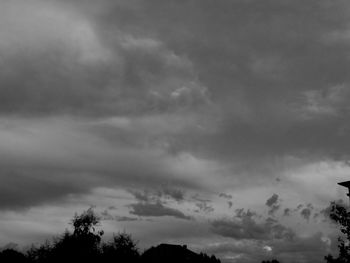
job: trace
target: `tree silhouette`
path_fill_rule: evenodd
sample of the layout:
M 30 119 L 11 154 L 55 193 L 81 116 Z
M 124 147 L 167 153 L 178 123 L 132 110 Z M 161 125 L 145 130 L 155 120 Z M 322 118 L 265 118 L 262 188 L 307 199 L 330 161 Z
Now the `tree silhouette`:
M 137 246 L 137 242 L 135 242 L 129 234 L 125 233 L 119 233 L 113 237 L 113 241 L 103 245 L 102 248 L 103 254 L 103 258 L 105 262 L 109 262 L 113 260 L 113 259 L 117 259 L 121 261 L 122 262 L 136 262 L 138 261 L 140 256 L 138 250 Z
M 40 263 L 44 263 L 49 262 L 50 256 L 52 251 L 52 247 L 50 243 L 51 242 L 46 241 L 46 243 L 37 247 L 36 248 L 33 244 L 32 246 L 27 252 L 27 258 L 28 258 L 30 262 Z
M 350 212 L 348 212 L 346 208 L 332 201 L 331 205 L 330 218 L 340 226 L 340 231 L 342 232 L 343 236 L 338 238 L 339 243 L 338 246 L 339 250 L 339 254 L 337 258 L 335 258 L 331 255 L 326 256 L 325 259 L 328 263 L 341 263 L 350 262 Z
M 74 231 L 72 233 L 67 230 L 60 236 L 54 239 L 52 244 L 48 243 L 37 248 L 33 247 L 28 251 L 28 257 L 33 262 L 45 263 L 46 262 L 54 263 L 59 262 L 82 262 L 86 263 L 91 262 L 98 262 L 101 253 L 100 244 L 103 231 L 97 231 L 97 227 L 99 226 L 100 220 L 91 207 L 78 216 L 76 213 L 71 222 Z
M 96 227 L 97 228 L 100 224 L 100 219 L 94 212 L 92 208 L 88 209 L 79 215 L 75 215 L 71 222 L 74 228 L 73 237 L 73 241 L 77 242 L 77 244 L 81 248 L 87 252 L 92 253 L 98 253 L 100 246 L 101 238 L 104 233 L 103 230 L 97 231 Z
M 156 247 L 152 247 L 140 255 L 137 244 L 130 235 L 124 232 L 116 234 L 110 242 L 102 243 L 102 235 L 105 233 L 97 228 L 100 226 L 100 219 L 94 212 L 92 208 L 90 208 L 79 215 L 76 213 L 70 223 L 73 227 L 73 233 L 67 230 L 61 235 L 53 239 L 51 242 L 47 241 L 38 247 L 33 245 L 25 254 L 12 249 L 8 249 L 0 252 L 0 263 L 11 263 L 15 262 L 24 263 L 82 263 L 98 262 L 105 263 L 109 262 L 134 263 L 176 263 L 180 262 L 187 263 L 221 263 L 214 255 L 210 256 L 204 253 L 198 254 L 188 249 L 186 245 L 161 244 Z
M 89 209 L 85 211 L 81 214 L 79 215 L 75 214 L 74 218 L 72 220 L 71 224 L 73 225 L 74 229 L 74 235 L 80 237 L 84 237 L 89 236 L 96 240 L 96 242 L 100 242 L 102 234 L 103 235 L 104 234 L 102 230 L 96 233 L 96 227 L 100 225 L 100 218 L 94 213 L 93 208 L 89 208 Z
M 54 252 L 55 258 L 60 258 L 61 256 L 65 259 L 74 257 L 78 262 L 83 261 L 88 262 L 93 261 L 98 259 L 100 252 L 100 246 L 101 238 L 104 233 L 103 231 L 97 231 L 97 227 L 100 225 L 100 221 L 99 217 L 95 214 L 92 208 L 90 208 L 79 215 L 75 214 L 75 215 L 71 222 L 73 226 L 74 230 L 73 234 L 67 231 L 66 231 L 62 237 L 55 242 L 54 248 Z

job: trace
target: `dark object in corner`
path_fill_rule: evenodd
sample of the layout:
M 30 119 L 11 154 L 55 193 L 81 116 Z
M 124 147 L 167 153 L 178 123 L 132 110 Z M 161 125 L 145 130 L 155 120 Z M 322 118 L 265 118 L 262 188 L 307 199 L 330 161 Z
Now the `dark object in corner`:
M 7 249 L 0 252 L 0 262 L 3 263 L 8 263 L 12 262 L 17 263 L 27 263 L 28 261 L 25 255 L 20 252 L 17 251 L 12 249 Z

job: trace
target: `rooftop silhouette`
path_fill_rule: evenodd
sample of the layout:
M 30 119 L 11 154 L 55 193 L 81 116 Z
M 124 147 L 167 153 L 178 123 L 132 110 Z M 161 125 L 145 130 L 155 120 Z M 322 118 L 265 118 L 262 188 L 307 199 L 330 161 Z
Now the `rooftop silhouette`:
M 152 247 L 144 252 L 141 258 L 142 262 L 163 263 L 161 262 L 175 263 L 179 262 L 186 263 L 220 263 L 220 260 L 213 256 L 209 257 L 208 255 L 202 253 L 198 254 L 188 249 L 186 245 L 162 244 L 161 244 L 156 247 Z

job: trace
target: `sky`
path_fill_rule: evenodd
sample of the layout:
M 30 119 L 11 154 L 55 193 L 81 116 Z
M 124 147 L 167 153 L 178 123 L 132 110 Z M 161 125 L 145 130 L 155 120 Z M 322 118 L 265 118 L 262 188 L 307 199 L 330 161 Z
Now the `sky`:
M 283 262 L 324 262 L 324 256 L 329 253 L 337 254 L 337 227 L 328 220 L 330 201 L 347 202 L 346 190 L 336 183 L 350 179 L 350 106 L 350 2 L 345 0 L 120 0 L 1 0 L 0 8 L 0 247 L 18 246 L 24 248 L 32 243 L 39 244 L 70 227 L 69 222 L 74 214 L 93 207 L 100 217 L 106 240 L 114 234 L 124 230 L 137 239 L 141 250 L 160 243 L 187 244 L 190 249 L 217 255 L 225 263 L 251 263 L 276 258 Z

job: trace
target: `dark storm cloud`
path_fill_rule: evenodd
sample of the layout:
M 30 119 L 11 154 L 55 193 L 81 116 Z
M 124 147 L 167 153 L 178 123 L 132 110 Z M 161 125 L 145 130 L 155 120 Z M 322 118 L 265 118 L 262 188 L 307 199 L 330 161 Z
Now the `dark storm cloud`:
M 192 62 L 200 80 L 208 89 L 214 102 L 218 104 L 220 115 L 220 125 L 216 133 L 198 135 L 192 134 L 180 135 L 176 147 L 187 149 L 216 158 L 240 157 L 244 158 L 264 155 L 309 154 L 338 156 L 349 152 L 345 130 L 349 128 L 345 121 L 349 117 L 346 104 L 349 77 L 345 69 L 350 66 L 347 54 L 350 48 L 347 44 L 348 4 L 344 1 L 333 1 L 324 0 L 304 2 L 293 1 L 218 1 L 214 3 L 210 1 L 171 1 L 163 2 L 157 1 L 137 2 L 112 9 L 110 15 L 100 19 L 105 27 L 110 20 L 125 30 L 140 30 L 161 36 L 162 41 L 177 54 L 185 55 Z
M 1 169 L 1 179 L 2 183 L 0 185 L 0 210 L 14 210 L 28 208 L 34 205 L 42 204 L 55 203 L 60 201 L 64 201 L 69 194 L 73 194 L 77 195 L 86 193 L 86 189 L 91 188 L 91 182 L 88 181 L 88 177 L 75 174 L 71 174 L 66 171 L 57 172 L 59 171 L 39 170 L 30 170 L 10 169 L 12 170 Z M 75 177 L 72 181 L 71 177 Z M 65 183 L 69 180 L 69 184 Z
M 299 262 L 324 262 L 325 251 L 329 251 L 329 247 L 327 242 L 323 241 L 324 237 L 322 233 L 315 233 L 314 235 L 307 237 L 296 237 L 291 240 L 285 240 L 284 242 L 280 242 L 276 241 L 270 244 L 274 248 L 273 255 L 277 258 L 286 262 L 292 262 L 296 260 L 296 254 Z M 332 242 L 337 240 L 335 238 Z
M 299 262 L 323 262 L 325 253 L 329 248 L 326 242 L 322 241 L 323 237 L 321 233 L 317 233 L 308 237 L 302 237 L 296 236 L 292 239 L 269 241 L 262 245 L 261 242 L 253 242 L 249 240 L 242 242 L 225 242 L 212 245 L 208 245 L 205 249 L 206 252 L 218 255 L 223 259 L 226 255 L 231 255 L 239 257 L 239 262 L 249 263 L 260 262 L 263 260 L 271 260 L 272 258 L 276 258 L 282 262 L 295 262 L 296 260 Z M 272 251 L 267 251 L 261 246 L 269 247 Z
M 85 194 L 95 187 L 120 183 L 125 187 L 133 183 L 137 177 L 141 187 L 157 182 L 174 183 L 180 173 L 172 171 L 170 162 L 164 166 L 160 162 L 169 153 L 166 149 L 173 134 L 196 126 L 196 108 L 210 105 L 207 88 L 200 83 L 192 63 L 187 57 L 176 53 L 165 44 L 161 38 L 126 30 L 104 25 L 95 12 L 102 14 L 110 10 L 105 8 L 115 4 L 128 7 L 121 2 L 101 1 L 97 9 L 91 3 L 76 1 L 45 1 L 35 0 L 30 3 L 23 1 L 1 2 L 0 7 L 0 54 L 0 64 L 3 69 L 0 74 L 0 113 L 2 117 L 0 131 L 2 137 L 3 155 L 6 159 L 1 184 L 7 185 L 2 194 L 3 198 L 0 207 L 16 205 L 23 207 L 64 198 L 70 194 Z M 168 190 L 164 194 L 180 202 L 183 194 L 176 190 Z M 82 125 L 79 129 L 61 119 L 63 115 Z M 134 154 L 142 158 L 129 174 L 130 163 L 139 159 Z M 115 145 L 114 149 L 105 150 L 104 143 Z M 73 178 L 85 177 L 81 184 Z M 157 174 L 165 179 L 150 179 Z M 27 182 L 27 188 L 23 189 L 20 182 Z M 51 123 L 56 127 L 56 131 L 49 129 Z M 23 121 L 23 116 L 30 117 L 29 121 Z M 49 174 L 47 180 L 40 174 Z M 13 181 L 9 180 L 9 174 L 13 174 Z M 155 158 L 151 157 L 152 152 L 159 156 Z M 50 124 L 42 119 L 50 118 Z M 18 198 L 12 196 L 18 190 Z M 186 182 L 175 185 L 186 186 Z M 141 154 L 140 147 L 146 150 Z M 153 164 L 149 163 L 150 158 L 154 160 Z M 68 136 L 59 137 L 63 133 Z M 182 119 L 184 112 L 187 117 Z M 163 172 L 156 172 L 160 168 Z
M 250 210 L 239 209 L 233 218 L 210 221 L 211 233 L 196 229 L 197 222 L 192 221 L 183 208 L 189 202 L 203 212 L 213 212 L 215 202 L 207 197 L 260 185 L 260 189 L 275 182 L 274 177 L 283 178 L 279 185 L 290 182 L 284 172 L 293 166 L 310 161 L 347 160 L 350 152 L 349 133 L 350 47 L 350 6 L 347 0 L 265 0 L 216 0 L 167 1 L 157 0 L 104 0 L 96 1 L 74 0 L 30 1 L 19 0 L 0 2 L 0 210 L 22 209 L 44 204 L 68 201 L 73 196 L 90 194 L 96 187 L 131 189 L 136 201 L 130 207 L 132 216 L 113 217 L 111 210 L 104 217 L 119 221 L 128 221 L 140 217 L 170 217 L 180 223 L 171 230 L 171 237 L 206 236 L 216 236 L 242 242 L 242 246 L 229 249 L 243 254 L 242 262 L 257 262 L 265 252 L 260 245 L 266 243 L 283 262 L 294 262 L 296 253 L 300 254 L 299 262 L 316 262 L 326 250 L 321 234 L 301 238 L 277 220 L 280 198 L 274 194 L 267 202 L 271 218 L 265 219 Z M 287 216 L 292 212 L 311 218 L 310 206 L 302 205 L 296 209 L 283 211 Z M 221 194 L 231 209 L 232 203 L 228 194 Z M 202 193 L 190 199 L 189 192 L 194 189 Z M 169 226 L 163 230 L 169 240 Z M 261 196 L 251 196 L 261 203 Z M 327 207 L 321 214 L 330 214 Z
M 321 233 L 317 233 L 307 236 L 302 236 L 282 224 L 275 218 L 268 218 L 264 219 L 256 213 L 239 208 L 236 212 L 236 217 L 232 219 L 221 219 L 212 222 L 211 226 L 214 233 L 234 239 L 234 241 L 218 243 L 208 246 L 207 250 L 224 258 L 229 255 L 240 258 L 240 262 L 254 262 L 265 259 L 277 258 L 282 261 L 287 262 L 292 262 L 296 260 L 296 254 L 298 262 L 322 262 L 326 251 L 336 252 L 336 247 L 332 245 L 336 243 L 336 237 L 332 235 L 326 236 Z
M 309 157 L 325 155 L 340 158 L 349 152 L 347 133 L 348 114 L 346 101 L 349 96 L 349 78 L 345 69 L 349 67 L 347 38 L 348 4 L 344 1 L 310 1 L 303 3 L 296 1 L 228 1 L 165 1 L 106 1 L 96 4 L 79 1 L 56 1 L 52 2 L 34 1 L 32 5 L 19 1 L 13 4 L 3 4 L 1 20 L 5 42 L 0 47 L 4 54 L 1 61 L 6 69 L 1 72 L 0 109 L 3 115 L 12 114 L 38 115 L 57 114 L 93 116 L 143 116 L 161 112 L 170 112 L 185 119 L 183 112 L 195 114 L 191 124 L 199 129 L 188 129 L 188 122 L 183 129 L 151 137 L 144 136 L 141 143 L 160 141 L 170 153 L 190 152 L 195 155 L 209 157 L 223 162 L 234 159 L 233 165 L 239 170 L 254 170 L 277 157 L 300 155 Z M 104 137 L 112 141 L 121 134 L 107 128 Z M 12 17 L 25 8 L 31 11 L 17 16 L 18 21 Z M 133 142 L 133 133 L 122 139 Z M 246 165 L 254 157 L 254 165 Z
M 275 219 L 269 218 L 262 222 L 257 219 L 257 214 L 248 210 L 249 211 L 244 211 L 243 209 L 239 209 L 237 213 L 235 218 L 231 219 L 219 219 L 211 222 L 211 226 L 214 233 L 227 237 L 239 240 L 241 239 L 254 240 L 288 239 L 293 238 L 294 232 L 290 229 L 282 225 Z
M 237 239 L 268 239 L 270 233 L 266 231 L 265 225 L 259 225 L 251 219 L 240 222 L 225 220 L 217 220 L 212 222 L 213 232 L 222 236 Z
M 195 182 L 187 178 L 188 174 L 179 164 L 184 162 L 177 158 L 165 155 L 158 149 L 144 149 L 131 145 L 120 144 L 116 142 L 106 145 L 104 141 L 83 129 L 86 124 L 81 125 L 64 119 L 31 121 L 19 119 L 9 121 L 1 119 L 2 128 L 0 129 L 1 183 L 1 190 L 0 209 L 22 208 L 65 200 L 70 196 L 90 193 L 95 187 L 114 187 L 127 189 L 132 188 L 143 189 L 171 183 L 172 189 L 195 188 L 190 181 Z M 165 194 L 175 200 L 180 200 L 181 196 L 178 191 L 167 190 Z M 134 190 L 136 198 L 148 200 L 147 193 Z M 157 197 L 157 193 L 153 193 L 153 197 Z M 131 164 L 137 161 L 137 166 Z
M 346 55 L 350 49 L 347 44 L 348 6 L 346 1 L 270 1 L 262 3 L 258 1 L 165 1 L 103 1 L 98 5 L 81 1 L 57 1 L 46 3 L 37 0 L 30 4 L 19 1 L 14 4 L 3 4 L 4 14 L 1 18 L 5 43 L 0 47 L 4 54 L 2 62 L 6 69 L 1 72 L 0 111 L 4 114 L 79 114 L 104 116 L 130 114 L 139 115 L 183 109 L 192 110 L 199 104 L 207 108 L 209 98 L 213 107 L 208 124 L 201 133 L 184 131 L 173 134 L 169 139 L 169 149 L 176 151 L 188 150 L 198 154 L 224 159 L 234 157 L 248 161 L 252 158 L 311 153 L 341 157 L 349 152 L 346 133 L 349 128 L 346 121 L 349 116 L 346 102 L 349 95 L 349 78 L 346 70 L 350 65 Z M 20 20 L 12 19 L 15 11 L 28 8 L 31 12 L 15 16 Z
M 1 63 L 3 69 L 0 74 L 0 112 L 6 119 L 10 113 L 15 122 L 19 115 L 29 115 L 34 119 L 49 114 L 53 120 L 62 114 L 90 123 L 85 128 L 94 135 L 84 137 L 88 141 L 102 140 L 91 148 L 83 148 L 70 154 L 71 161 L 63 158 L 67 151 L 51 153 L 62 142 L 53 143 L 43 151 L 22 154 L 17 143 L 7 147 L 13 152 L 10 162 L 6 162 L 2 185 L 9 185 L 8 189 L 22 189 L 7 181 L 7 173 L 20 174 L 14 166 L 21 164 L 20 170 L 27 169 L 25 178 L 33 178 L 28 189 L 36 189 L 44 183 L 34 174 L 51 173 L 52 187 L 48 194 L 53 200 L 74 193 L 87 193 L 95 186 L 107 185 L 112 182 L 128 185 L 142 177 L 140 185 L 157 183 L 161 179 L 178 181 L 179 189 L 185 185 L 193 185 L 195 180 L 186 179 L 185 172 L 179 180 L 178 174 L 160 163 L 160 156 L 175 156 L 186 151 L 195 156 L 218 160 L 227 174 L 244 175 L 243 179 L 252 183 L 251 176 L 256 174 L 269 176 L 285 165 L 278 158 L 296 155 L 311 157 L 324 155 L 342 159 L 349 151 L 347 140 L 348 120 L 347 99 L 349 95 L 349 79 L 345 69 L 349 67 L 347 38 L 348 4 L 344 1 L 311 1 L 302 4 L 296 1 L 266 1 L 263 5 L 258 1 L 218 1 L 214 4 L 209 1 L 148 1 L 105 1 L 97 5 L 83 1 L 34 1 L 30 4 L 21 1 L 1 3 Z M 62 185 L 61 173 L 89 175 L 82 185 L 69 178 L 67 185 Z M 22 190 L 25 195 L 14 202 L 38 203 L 37 191 Z M 93 154 L 95 147 L 102 150 L 104 143 L 123 147 L 115 156 L 115 151 Z M 179 191 L 166 194 L 179 201 L 183 198 Z M 4 190 L 3 195 L 10 199 L 15 190 Z M 101 116 L 120 117 L 121 120 L 107 121 Z M 163 153 L 153 155 L 151 148 L 160 148 Z M 43 148 L 45 144 L 38 141 L 34 149 Z M 140 168 L 130 165 L 140 159 Z M 82 162 L 84 153 L 92 154 Z M 145 149 L 140 154 L 139 147 Z
M 162 203 L 158 202 L 156 203 L 139 203 L 128 205 L 133 209 L 129 212 L 134 215 L 148 217 L 155 217 L 170 216 L 181 219 L 190 220 L 191 220 L 191 218 L 180 211 L 176 209 L 164 206 Z
M 237 242 L 232 242 L 226 242 L 214 244 L 209 245 L 204 248 L 204 252 L 210 254 L 214 254 L 218 257 L 224 262 L 230 262 L 234 258 L 239 258 L 239 262 L 245 263 L 249 263 L 260 262 L 265 259 L 268 253 L 260 246 L 262 245 L 251 241 Z
M 143 112 L 166 111 L 203 104 L 206 100 L 206 89 L 197 82 L 191 63 L 187 58 L 178 56 L 157 39 L 131 35 L 129 32 L 113 31 L 114 38 L 105 43 L 100 39 L 93 16 L 79 12 L 75 9 L 70 9 L 70 5 L 50 2 L 36 1 L 29 3 L 18 1 L 11 3 L 1 3 L 1 31 L 3 43 L 0 47 L 2 55 L 0 63 L 7 70 L 2 70 L 0 76 L 0 113 L 5 114 L 44 115 L 50 114 L 101 115 L 139 114 Z

